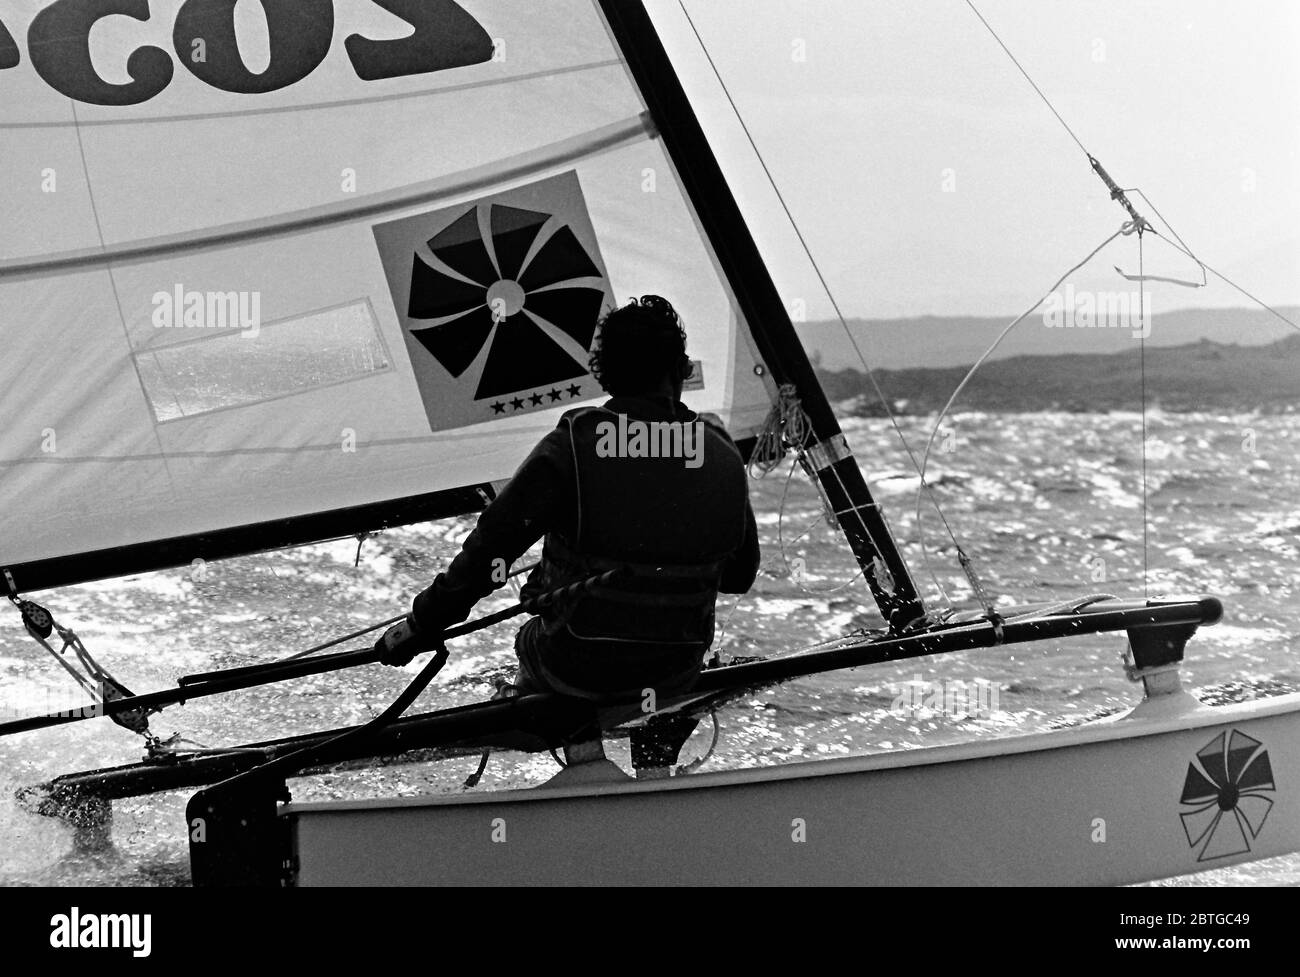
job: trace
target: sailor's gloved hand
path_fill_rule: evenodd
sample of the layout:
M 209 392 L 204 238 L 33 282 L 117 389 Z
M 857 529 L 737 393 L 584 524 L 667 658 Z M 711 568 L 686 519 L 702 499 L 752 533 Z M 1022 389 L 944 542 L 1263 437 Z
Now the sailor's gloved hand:
M 381 663 L 392 666 L 405 666 L 418 654 L 430 650 L 439 644 L 438 635 L 427 635 L 418 628 L 409 616 L 408 618 L 389 628 L 374 646 L 380 657 Z

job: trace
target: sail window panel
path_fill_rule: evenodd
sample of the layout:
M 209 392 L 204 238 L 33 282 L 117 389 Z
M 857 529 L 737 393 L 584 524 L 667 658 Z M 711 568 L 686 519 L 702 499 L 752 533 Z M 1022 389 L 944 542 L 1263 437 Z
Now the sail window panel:
M 267 324 L 256 330 L 235 330 L 134 354 L 141 380 L 157 421 L 164 422 L 254 404 L 371 376 L 392 369 L 392 361 L 383 343 L 369 302 L 362 301 Z

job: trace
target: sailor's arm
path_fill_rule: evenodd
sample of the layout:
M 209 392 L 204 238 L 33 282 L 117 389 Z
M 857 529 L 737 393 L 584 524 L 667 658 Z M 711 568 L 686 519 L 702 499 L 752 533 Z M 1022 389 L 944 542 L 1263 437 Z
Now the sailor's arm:
M 744 594 L 753 586 L 760 564 L 760 550 L 756 522 L 746 485 L 745 513 L 745 527 L 741 545 L 724 561 L 718 589 L 721 593 Z M 743 456 L 719 417 L 710 413 L 697 414 L 700 421 L 708 425 L 735 453 L 737 461 L 743 464 Z
M 563 468 L 569 454 L 558 429 L 542 440 L 491 504 L 486 508 L 447 570 L 439 574 L 431 585 L 414 598 L 409 618 L 390 629 L 376 644 L 384 664 L 404 665 L 416 655 L 436 646 L 439 632 L 466 619 L 476 602 L 506 582 L 501 570 L 510 566 L 549 529 L 560 501 L 561 487 L 566 484 Z
M 431 585 L 413 600 L 412 615 L 419 630 L 437 631 L 464 620 L 478 601 L 505 583 L 502 569 L 507 569 L 551 528 L 560 499 L 560 487 L 566 483 L 560 470 L 568 452 L 561 443 L 561 433 L 558 429 L 542 440 L 495 499 L 484 511 L 447 570 L 437 576 Z
M 755 517 L 750 503 L 747 497 L 745 508 L 746 527 L 743 541 L 738 549 L 733 552 L 724 563 L 720 578 L 719 591 L 734 594 L 745 594 L 754 583 L 760 563 L 760 550 Z

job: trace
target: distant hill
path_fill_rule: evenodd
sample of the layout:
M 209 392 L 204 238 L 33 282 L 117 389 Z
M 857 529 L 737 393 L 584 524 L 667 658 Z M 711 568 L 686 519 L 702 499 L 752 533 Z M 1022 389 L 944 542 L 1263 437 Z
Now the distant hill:
M 970 316 L 872 320 L 852 319 L 847 323 L 872 369 L 888 369 L 956 367 L 974 362 L 1015 316 L 991 318 Z M 1183 346 L 1205 340 L 1224 345 L 1263 346 L 1295 332 L 1264 309 L 1248 308 L 1162 310 L 1156 305 L 1147 340 L 1148 348 Z M 1137 347 L 1131 328 L 1047 328 L 1041 310 L 1020 323 L 995 350 L 992 360 L 1017 356 L 1121 353 Z M 823 368 L 834 371 L 861 366 L 840 322 L 819 321 L 798 324 L 798 331 L 804 344 Z M 1283 307 L 1278 310 L 1293 321 L 1300 322 L 1300 307 Z
M 1300 334 L 1294 334 L 1264 346 L 1245 346 L 1204 341 L 1171 348 L 1146 347 L 1146 405 L 1176 412 L 1204 410 L 1287 412 L 1300 411 Z M 1058 410 L 1085 412 L 1140 409 L 1142 388 L 1140 352 L 1135 348 L 1121 353 L 1019 356 L 986 362 L 968 384 L 954 409 L 999 412 Z M 970 368 L 965 366 L 874 371 L 878 383 L 895 410 L 901 413 L 929 413 L 940 410 Z M 875 416 L 884 412 L 865 375 L 857 369 L 817 370 L 831 401 L 853 401 L 850 411 L 861 416 Z

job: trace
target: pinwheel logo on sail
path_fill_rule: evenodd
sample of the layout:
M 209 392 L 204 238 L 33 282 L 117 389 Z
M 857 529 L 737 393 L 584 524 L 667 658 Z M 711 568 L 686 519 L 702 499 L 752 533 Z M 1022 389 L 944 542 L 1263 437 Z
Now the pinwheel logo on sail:
M 1198 852 L 1198 862 L 1251 852 L 1252 840 L 1257 838 L 1274 803 L 1268 795 L 1276 790 L 1269 757 L 1261 742 L 1237 730 L 1222 733 L 1198 752 L 1188 767 L 1180 802 L 1185 808 L 1180 815 L 1189 845 Z
M 605 273 L 575 174 L 570 173 L 459 207 L 375 227 L 397 309 L 402 313 L 404 336 L 432 429 L 438 430 L 571 403 L 601 395 L 587 365 L 600 314 L 610 295 Z

